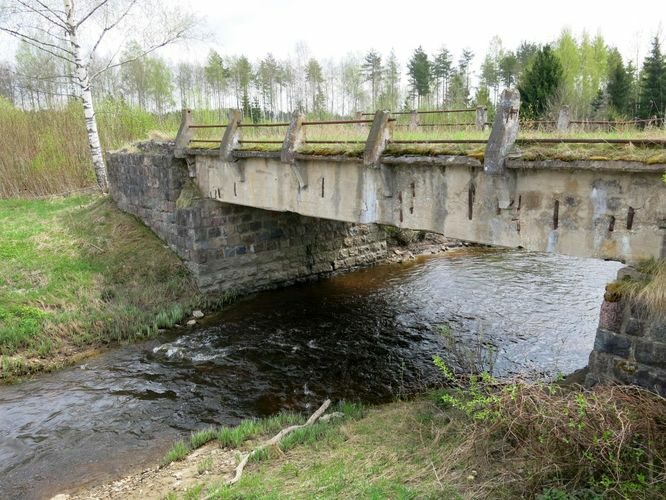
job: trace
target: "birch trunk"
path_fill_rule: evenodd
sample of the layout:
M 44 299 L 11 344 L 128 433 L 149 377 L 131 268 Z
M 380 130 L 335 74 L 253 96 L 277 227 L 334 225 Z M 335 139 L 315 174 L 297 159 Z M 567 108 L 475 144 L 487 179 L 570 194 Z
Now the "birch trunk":
M 98 131 L 91 90 L 88 72 L 88 67 L 83 58 L 81 47 L 78 40 L 77 30 L 78 28 L 74 16 L 74 4 L 73 0 L 64 0 L 64 5 L 67 18 L 67 23 L 69 39 L 74 56 L 75 66 L 75 76 L 74 80 L 75 84 L 79 90 L 83 106 L 85 119 L 86 128 L 93 166 L 97 182 L 100 188 L 103 192 L 107 192 L 108 188 L 106 169 Z

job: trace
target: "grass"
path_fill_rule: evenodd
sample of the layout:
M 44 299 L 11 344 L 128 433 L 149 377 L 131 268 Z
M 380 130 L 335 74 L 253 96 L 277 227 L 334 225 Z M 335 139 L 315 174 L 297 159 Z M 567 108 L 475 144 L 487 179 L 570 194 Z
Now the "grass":
M 0 199 L 23 197 L 43 197 L 55 194 L 62 194 L 94 188 L 95 180 L 90 163 L 88 146 L 82 107 L 77 101 L 57 110 L 25 111 L 16 108 L 0 97 L 0 149 L 3 153 L 0 157 Z M 174 138 L 181 118 L 177 113 L 159 116 L 131 107 L 120 101 L 109 101 L 98 102 L 96 110 L 102 146 L 106 150 L 115 149 L 125 144 L 148 137 L 152 131 L 160 131 Z
M 119 211 L 109 198 L 80 196 L 43 200 L 0 200 L 0 381 L 75 360 L 77 355 L 87 350 L 113 342 L 146 338 L 178 321 L 201 302 L 195 286 L 182 262 L 145 226 L 133 217 Z
M 639 263 L 636 267 L 641 276 L 634 278 L 626 277 L 622 280 L 615 281 L 607 285 L 605 297 L 608 301 L 614 302 L 624 298 L 634 303 L 642 305 L 645 311 L 653 317 L 664 319 L 666 315 L 666 259 L 651 259 Z
M 357 406 L 347 410 L 344 418 L 298 430 L 287 436 L 277 449 L 266 449 L 251 460 L 241 480 L 232 486 L 213 481 L 199 483 L 192 491 L 209 498 L 221 499 L 244 498 L 270 499 L 289 498 L 539 498 L 543 499 L 606 498 L 664 498 L 666 430 L 663 420 L 666 400 L 639 388 L 631 387 L 600 387 L 590 391 L 546 384 L 502 383 L 492 380 L 488 386 L 471 392 L 449 390 L 411 401 L 398 402 L 365 410 Z M 259 420 L 253 428 L 257 437 L 272 435 L 259 430 Z M 257 442 L 251 441 L 245 450 L 252 450 Z M 463 401 L 459 408 L 450 403 L 454 400 Z M 174 494 L 173 498 L 190 498 L 187 491 L 185 496 Z
M 166 464 L 184 459 L 188 454 L 190 450 L 186 443 L 182 440 L 175 443 L 167 453 L 164 458 L 163 462 Z
M 218 483 L 206 485 L 209 497 L 218 499 L 241 498 L 440 498 L 460 498 L 455 487 L 439 483 L 430 462 L 440 465 L 445 453 L 457 440 L 457 434 L 449 428 L 450 420 L 439 408 L 427 401 L 397 403 L 359 412 L 357 406 L 346 418 L 298 430 L 287 436 L 281 444 L 279 452 L 269 451 L 248 466 L 242 480 L 231 488 Z

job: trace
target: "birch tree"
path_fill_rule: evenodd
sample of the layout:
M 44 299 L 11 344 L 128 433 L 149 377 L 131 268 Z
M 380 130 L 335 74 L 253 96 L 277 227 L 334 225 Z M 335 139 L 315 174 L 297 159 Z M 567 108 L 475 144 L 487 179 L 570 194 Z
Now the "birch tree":
M 71 79 L 77 97 L 82 101 L 92 163 L 98 185 L 103 191 L 107 191 L 107 174 L 96 121 L 92 90 L 95 81 L 104 71 L 130 62 L 189 35 L 194 26 L 194 18 L 174 10 L 168 11 L 163 3 L 146 0 L 61 0 L 0 0 L 0 32 L 15 38 L 32 47 L 63 61 L 64 74 L 56 77 Z M 139 40 L 141 49 L 128 59 L 119 58 L 122 48 L 121 40 L 136 39 L 137 33 L 143 37 Z M 101 57 L 102 48 L 115 47 L 109 53 Z M 90 64 L 97 58 L 96 65 Z

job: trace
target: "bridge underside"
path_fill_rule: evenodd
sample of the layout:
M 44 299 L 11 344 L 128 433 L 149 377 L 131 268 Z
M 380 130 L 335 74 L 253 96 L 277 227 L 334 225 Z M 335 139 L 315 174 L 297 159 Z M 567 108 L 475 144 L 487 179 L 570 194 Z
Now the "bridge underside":
M 203 194 L 213 199 L 229 203 L 332 220 L 362 223 L 376 223 L 440 233 L 452 238 L 493 245 L 632 262 L 651 257 L 664 257 L 666 250 L 666 191 L 660 181 L 664 166 L 651 166 L 633 162 L 587 161 L 572 162 L 507 160 L 505 172 L 495 176 L 484 172 L 480 160 L 461 156 L 417 157 L 385 157 L 377 167 L 366 167 L 361 160 L 343 157 L 300 157 L 291 165 L 280 162 L 279 154 L 263 153 L 240 153 L 235 162 L 227 162 L 217 156 L 200 153 L 193 156 L 197 183 Z

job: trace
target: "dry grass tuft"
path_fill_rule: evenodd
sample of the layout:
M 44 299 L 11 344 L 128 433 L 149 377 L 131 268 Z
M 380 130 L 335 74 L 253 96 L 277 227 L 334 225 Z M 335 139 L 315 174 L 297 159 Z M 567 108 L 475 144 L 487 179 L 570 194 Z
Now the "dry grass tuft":
M 604 497 L 635 498 L 662 498 L 666 491 L 666 399 L 638 387 L 597 387 L 590 391 L 561 388 L 549 385 L 517 383 L 506 387 L 492 404 L 494 417 L 476 422 L 466 440 L 454 452 L 456 461 L 475 460 L 481 470 L 493 470 L 492 479 L 483 487 L 488 491 L 514 492 L 531 497 L 550 490 L 564 491 L 574 495 L 583 491 Z

